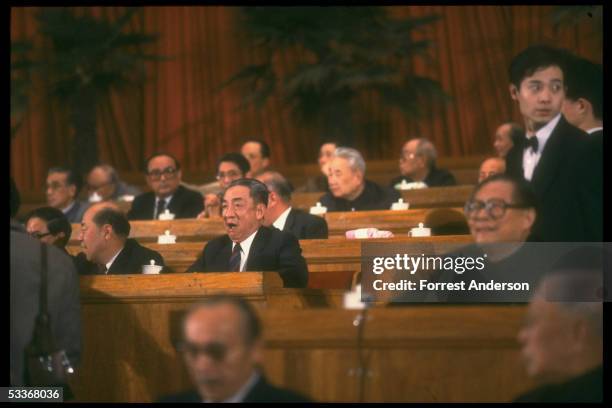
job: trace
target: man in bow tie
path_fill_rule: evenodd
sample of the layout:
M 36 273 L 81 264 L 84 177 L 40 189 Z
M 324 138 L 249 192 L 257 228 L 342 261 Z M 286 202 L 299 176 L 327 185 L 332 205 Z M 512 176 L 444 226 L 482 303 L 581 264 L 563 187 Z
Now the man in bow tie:
M 511 82 L 509 88 L 512 99 L 518 102 L 519 108 L 524 120 L 526 134 L 524 138 L 511 149 L 506 158 L 507 174 L 530 182 L 541 204 L 538 210 L 538 217 L 532 231 L 533 235 L 541 241 L 600 241 L 602 236 L 601 229 L 601 221 L 588 212 L 593 205 L 592 197 L 583 187 L 585 179 L 596 177 L 592 169 L 584 165 L 587 156 L 586 133 L 568 123 L 561 113 L 566 91 L 565 74 L 570 55 L 565 51 L 546 46 L 531 46 L 521 52 L 512 60 L 509 71 Z

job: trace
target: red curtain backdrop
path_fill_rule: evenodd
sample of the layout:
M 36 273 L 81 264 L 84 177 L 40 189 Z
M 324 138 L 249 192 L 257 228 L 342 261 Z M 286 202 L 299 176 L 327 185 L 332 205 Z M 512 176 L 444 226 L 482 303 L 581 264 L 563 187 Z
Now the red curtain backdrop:
M 259 61 L 257 51 L 253 49 L 238 20 L 238 10 L 232 7 L 204 6 L 200 7 L 148 7 L 130 23 L 129 29 L 158 33 L 159 41 L 147 51 L 169 57 L 168 61 L 152 62 L 147 66 L 148 79 L 144 86 L 115 93 L 99 107 L 98 142 L 101 160 L 112 164 L 121 172 L 139 171 L 148 155 L 161 149 L 176 154 L 186 171 L 211 174 L 216 160 L 222 153 L 238 150 L 242 139 L 253 136 L 265 139 L 272 146 L 272 161 L 278 165 L 315 162 L 318 136 L 295 124 L 279 98 L 271 98 L 260 111 L 253 107 L 237 111 L 241 98 L 239 86 L 220 89 L 220 84 L 245 65 Z M 431 51 L 434 64 L 415 59 L 414 71 L 438 80 L 453 99 L 451 103 L 430 110 L 417 120 L 407 120 L 397 111 L 381 106 L 373 96 L 365 96 L 362 101 L 375 125 L 375 136 L 358 144 L 367 159 L 395 159 L 404 140 L 410 137 L 423 136 L 432 138 L 442 156 L 457 156 L 488 153 L 491 149 L 492 135 L 499 123 L 510 119 L 519 120 L 518 111 L 509 97 L 507 67 L 513 55 L 532 43 L 547 43 L 565 47 L 577 54 L 598 62 L 602 62 L 602 39 L 589 20 L 555 33 L 549 16 L 552 6 L 393 6 L 388 9 L 396 17 L 438 14 L 442 18 L 417 35 L 432 39 L 436 45 Z M 47 167 L 71 163 L 70 146 L 72 136 L 65 112 L 44 97 L 44 78 L 32 83 L 32 110 L 27 120 L 11 142 L 11 173 L 21 190 L 42 190 Z M 38 8 L 14 6 L 11 10 L 11 40 L 30 38 L 38 45 L 44 45 L 36 32 L 35 14 Z M 124 11 L 121 7 L 80 7 L 76 11 L 114 19 Z M 279 58 L 277 62 L 280 70 L 290 68 L 297 58 L 296 51 Z

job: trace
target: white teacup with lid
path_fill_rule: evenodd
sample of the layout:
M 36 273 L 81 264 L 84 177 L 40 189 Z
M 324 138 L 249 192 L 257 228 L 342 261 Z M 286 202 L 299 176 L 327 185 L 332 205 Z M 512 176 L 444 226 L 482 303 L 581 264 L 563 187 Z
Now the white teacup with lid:
M 171 235 L 170 230 L 166 230 L 164 234 L 158 236 L 158 244 L 175 244 L 176 242 L 176 237 L 175 235 Z
M 149 265 L 143 265 L 142 269 L 142 273 L 145 274 L 160 274 L 160 273 L 163 268 L 162 266 L 158 265 L 155 264 L 155 260 L 151 259 Z
M 161 214 L 158 217 L 159 220 L 172 220 L 175 218 L 175 214 L 171 213 L 170 213 L 168 209 L 164 209 L 166 210 Z
M 415 227 L 411 229 L 409 235 L 413 237 L 426 237 L 431 236 L 431 228 L 425 228 L 423 223 L 419 223 L 418 227 Z
M 403 210 L 408 210 L 409 208 L 409 203 L 405 202 L 404 202 L 402 198 L 398 198 L 400 199 L 396 202 L 392 204 L 391 209 L 392 210 L 398 211 Z
M 326 213 L 327 211 L 327 207 L 323 206 L 322 206 L 320 202 L 318 202 L 317 201 L 316 206 L 310 207 L 310 214 L 317 215 L 321 215 Z

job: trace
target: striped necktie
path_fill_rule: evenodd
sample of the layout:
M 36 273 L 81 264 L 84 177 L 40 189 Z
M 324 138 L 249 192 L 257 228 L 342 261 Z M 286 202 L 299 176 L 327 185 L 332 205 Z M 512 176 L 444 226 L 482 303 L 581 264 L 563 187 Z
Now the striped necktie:
M 231 256 L 229 260 L 229 271 L 232 272 L 239 272 L 240 270 L 241 254 L 241 248 L 240 244 L 236 243 L 232 252 Z

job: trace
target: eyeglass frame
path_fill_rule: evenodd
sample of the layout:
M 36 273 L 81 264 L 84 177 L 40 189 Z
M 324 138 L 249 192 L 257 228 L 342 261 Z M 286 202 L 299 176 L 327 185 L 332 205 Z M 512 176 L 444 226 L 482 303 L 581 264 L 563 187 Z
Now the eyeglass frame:
M 40 239 L 45 237 L 48 236 L 53 235 L 55 235 L 50 232 L 45 233 L 41 233 L 37 231 L 35 231 L 28 234 L 35 239 Z
M 166 178 L 171 178 L 175 176 L 180 170 L 176 168 L 172 167 L 167 167 L 161 171 L 157 170 L 158 169 L 151 171 L 147 171 L 146 174 L 149 177 L 154 181 L 160 180 L 162 176 L 162 175 L 166 175 Z
M 220 172 L 215 176 L 217 180 L 221 180 L 225 178 L 231 177 L 235 177 L 241 178 L 242 176 L 243 175 L 239 172 L 233 171 L 229 171 L 225 173 Z
M 490 199 L 486 201 L 472 199 L 466 202 L 464 206 L 464 212 L 467 218 L 469 218 L 473 212 L 478 211 L 484 209 L 489 217 L 494 220 L 498 220 L 504 217 L 508 208 L 515 209 L 527 209 L 532 207 L 526 204 L 516 204 L 508 203 L 501 199 Z M 497 216 L 493 214 L 493 210 L 495 204 L 502 210 L 501 214 Z M 471 209 L 467 208 L 474 203 L 480 203 L 479 208 L 475 209 Z

